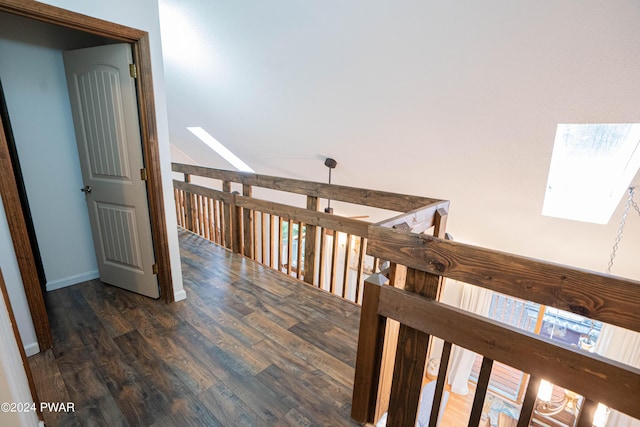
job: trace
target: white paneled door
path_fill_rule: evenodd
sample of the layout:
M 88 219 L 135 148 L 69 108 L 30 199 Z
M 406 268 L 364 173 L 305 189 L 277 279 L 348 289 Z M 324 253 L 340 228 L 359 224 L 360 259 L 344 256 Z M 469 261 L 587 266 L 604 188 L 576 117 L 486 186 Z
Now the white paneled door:
M 85 193 L 92 230 L 101 281 L 154 298 L 159 298 L 157 278 L 154 272 L 154 255 L 144 170 L 134 74 L 129 67 L 132 62 L 131 46 L 127 44 L 115 44 L 64 52 L 64 60 L 84 184 L 77 189 Z

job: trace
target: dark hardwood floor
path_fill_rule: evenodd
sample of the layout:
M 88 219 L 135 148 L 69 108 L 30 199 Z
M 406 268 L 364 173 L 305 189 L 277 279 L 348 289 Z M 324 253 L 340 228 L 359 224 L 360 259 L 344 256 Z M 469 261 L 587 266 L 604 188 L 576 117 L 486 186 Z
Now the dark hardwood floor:
M 49 402 L 74 402 L 75 412 L 45 412 L 47 426 L 99 425 L 110 426 L 265 426 L 358 425 L 349 418 L 360 308 L 228 252 L 191 233 L 180 230 L 183 271 L 187 300 L 169 305 L 93 281 L 49 292 L 46 298 L 55 343 L 54 348 L 29 359 L 41 401 Z

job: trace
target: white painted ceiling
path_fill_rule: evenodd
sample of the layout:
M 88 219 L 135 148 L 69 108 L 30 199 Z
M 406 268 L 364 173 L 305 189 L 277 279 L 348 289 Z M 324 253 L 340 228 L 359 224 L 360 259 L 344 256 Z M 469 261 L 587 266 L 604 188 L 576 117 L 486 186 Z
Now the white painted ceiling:
M 325 181 L 328 173 L 323 161 L 328 155 L 339 161 L 332 178 L 334 183 L 448 199 L 452 201 L 448 229 L 457 240 L 604 272 L 622 211 L 622 202 L 608 225 L 597 225 L 541 216 L 541 211 L 557 123 L 640 123 L 640 58 L 638 54 L 640 1 L 565 0 L 545 3 L 533 0 L 493 0 L 480 2 L 440 1 L 305 1 L 159 0 L 170 130 L 174 159 L 230 169 L 225 161 L 212 154 L 186 130 L 187 126 L 202 126 L 259 173 Z M 613 272 L 640 280 L 640 215 L 631 213 Z

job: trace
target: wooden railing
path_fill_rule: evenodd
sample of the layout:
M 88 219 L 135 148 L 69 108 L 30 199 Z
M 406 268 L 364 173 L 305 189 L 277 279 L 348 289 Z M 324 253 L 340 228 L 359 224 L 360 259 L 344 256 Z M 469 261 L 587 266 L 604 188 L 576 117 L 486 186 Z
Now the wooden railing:
M 437 424 L 452 343 L 484 355 L 468 425 L 475 426 L 480 422 L 493 362 L 497 361 L 527 373 L 530 378 L 523 398 L 518 427 L 528 425 L 534 412 L 538 383 L 544 379 L 582 395 L 577 426 L 590 426 L 597 401 L 640 419 L 640 371 L 483 317 L 438 303 L 443 280 L 449 278 L 636 331 L 640 331 L 640 283 L 444 240 L 449 205 L 448 201 L 297 180 L 220 170 L 173 163 L 173 170 L 184 178 L 173 180 L 179 225 L 264 265 L 354 302 L 363 304 L 351 416 L 359 422 L 374 422 L 388 409 L 388 426 L 413 426 L 415 422 L 431 336 L 444 339 L 430 422 L 431 427 Z M 375 224 L 320 212 L 320 199 L 328 199 L 398 212 L 397 216 Z M 304 196 L 297 205 L 278 198 L 280 194 Z M 385 277 L 378 273 L 381 260 L 385 260 Z M 378 284 L 385 279 L 391 286 Z
M 377 284 L 382 281 L 375 276 L 365 282 L 351 416 L 359 422 L 374 423 L 388 406 L 387 426 L 415 426 L 430 336 L 442 338 L 445 342 L 442 352 L 429 425 L 437 426 L 452 343 L 484 355 L 468 425 L 479 426 L 493 362 L 498 361 L 528 373 L 530 377 L 517 423 L 521 427 L 528 426 L 535 408 L 539 381 L 544 379 L 581 395 L 576 426 L 591 426 L 597 404 L 601 403 L 636 418 L 640 418 L 640 370 L 550 340 L 546 338 L 437 302 L 443 278 L 449 278 L 526 300 L 572 312 L 596 320 L 640 332 L 640 282 L 558 265 L 391 228 L 389 222 L 369 228 L 368 254 L 407 267 L 403 288 Z M 388 335 L 390 318 L 400 323 L 398 338 L 390 340 Z M 390 375 L 392 379 L 386 402 L 381 390 Z M 394 359 L 391 373 L 385 361 L 390 353 Z M 396 285 L 392 276 L 389 283 Z
M 363 207 L 382 209 L 401 214 L 390 221 L 390 226 L 405 227 L 419 233 L 437 232 L 443 234 L 449 202 L 444 200 L 413 196 L 248 173 L 234 172 L 183 164 L 173 163 L 173 171 L 182 175 L 183 179 L 174 179 L 176 211 L 179 225 L 219 244 L 269 267 L 356 303 L 361 303 L 364 278 L 379 270 L 379 258 L 366 254 L 369 226 L 368 222 L 326 213 L 319 210 L 321 199 L 344 202 Z M 300 207 L 272 200 L 280 198 L 291 199 L 291 194 L 304 196 Z M 254 193 L 269 191 L 267 200 L 254 197 Z

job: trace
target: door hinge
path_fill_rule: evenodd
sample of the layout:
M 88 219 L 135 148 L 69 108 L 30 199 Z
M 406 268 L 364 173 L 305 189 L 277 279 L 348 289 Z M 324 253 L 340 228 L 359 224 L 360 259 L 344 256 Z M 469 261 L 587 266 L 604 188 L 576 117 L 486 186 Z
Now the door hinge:
M 141 168 L 140 171 L 141 180 L 146 181 L 148 180 L 148 177 L 146 168 Z
M 129 64 L 130 76 L 135 79 L 137 78 L 137 68 L 135 64 Z
M 152 270 L 153 274 L 158 274 L 158 267 L 157 263 L 154 263 L 152 266 Z

